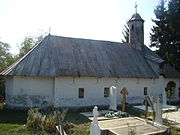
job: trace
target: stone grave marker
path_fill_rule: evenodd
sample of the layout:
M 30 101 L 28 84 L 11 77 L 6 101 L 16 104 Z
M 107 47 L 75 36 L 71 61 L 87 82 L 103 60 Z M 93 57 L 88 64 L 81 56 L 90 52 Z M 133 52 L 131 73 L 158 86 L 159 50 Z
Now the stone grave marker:
M 155 106 L 155 122 L 158 124 L 162 124 L 163 123 L 162 118 L 162 105 L 159 100 L 160 100 L 159 97 L 159 95 L 156 99 Z
M 99 127 L 97 118 L 99 114 L 97 106 L 95 106 L 93 110 L 93 121 L 91 122 L 90 129 L 90 135 L 100 135 L 100 127 Z
M 117 88 L 115 86 L 111 86 L 110 89 L 110 110 L 117 110 Z
M 164 88 L 162 95 L 163 93 L 163 105 L 167 105 L 167 95 L 165 90 Z
M 145 104 L 145 120 L 147 118 L 148 114 L 148 97 L 147 95 L 144 101 L 146 102 L 144 102 Z

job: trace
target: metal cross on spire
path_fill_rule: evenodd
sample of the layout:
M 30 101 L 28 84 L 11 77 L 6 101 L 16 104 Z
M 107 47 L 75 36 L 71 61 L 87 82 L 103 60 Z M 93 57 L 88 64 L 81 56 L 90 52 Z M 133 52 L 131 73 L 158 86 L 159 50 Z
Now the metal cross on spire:
M 51 27 L 49 27 L 49 35 L 51 31 Z
M 135 4 L 135 13 L 137 13 L 137 8 L 138 4 L 136 2 Z

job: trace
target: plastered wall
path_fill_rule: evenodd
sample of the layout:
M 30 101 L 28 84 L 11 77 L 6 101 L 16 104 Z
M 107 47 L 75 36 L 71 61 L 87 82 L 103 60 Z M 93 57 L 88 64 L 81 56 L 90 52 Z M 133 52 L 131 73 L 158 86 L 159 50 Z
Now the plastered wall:
M 174 81 L 176 84 L 175 96 L 174 94 L 173 100 L 177 100 L 179 99 L 178 95 L 179 79 L 165 79 L 161 75 L 159 79 L 145 79 L 139 78 L 141 79 L 125 78 L 106 78 L 84 77 L 77 78 L 67 77 L 55 77 L 57 78 L 49 77 L 26 77 L 14 76 L 12 77 L 6 77 L 6 104 L 10 106 L 23 107 L 33 106 L 37 106 L 41 107 L 53 104 L 54 102 L 55 106 L 66 107 L 80 107 L 84 106 L 103 105 L 109 105 L 109 97 L 104 97 L 104 87 L 116 86 L 118 91 L 117 98 L 117 103 L 121 105 L 121 96 L 120 91 L 125 87 L 129 93 L 127 96 L 127 103 L 131 104 L 142 103 L 144 98 L 144 87 L 148 87 L 148 94 L 152 96 L 156 96 L 162 93 L 166 86 L 169 81 Z M 78 95 L 78 88 L 84 88 L 84 98 L 80 99 Z

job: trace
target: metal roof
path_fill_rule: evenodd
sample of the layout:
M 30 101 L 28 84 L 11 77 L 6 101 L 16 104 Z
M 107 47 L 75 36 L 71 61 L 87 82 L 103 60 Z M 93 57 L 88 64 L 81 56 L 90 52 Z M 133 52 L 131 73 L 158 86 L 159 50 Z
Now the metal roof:
M 180 74 L 176 69 L 175 71 L 175 67 L 174 69 L 171 65 L 168 64 L 165 64 L 163 70 L 164 68 L 164 77 L 167 78 L 180 78 Z
M 133 20 L 143 21 L 144 23 L 144 21 L 138 13 L 134 13 L 129 21 L 135 21 Z
M 73 38 L 48 35 L 37 45 L 33 48 L 23 57 L 14 63 L 0 74 L 3 75 L 9 75 L 32 76 L 47 76 L 51 77 L 58 76 L 91 77 L 108 77 L 131 78 L 155 78 L 159 77 L 159 72 L 157 68 L 160 57 L 159 57 L 149 49 L 145 46 L 145 57 L 143 53 L 131 47 L 131 44 L 126 44 L 114 42 L 106 41 L 102 41 L 86 39 Z M 152 54 L 153 60 L 150 60 L 146 58 L 148 56 Z

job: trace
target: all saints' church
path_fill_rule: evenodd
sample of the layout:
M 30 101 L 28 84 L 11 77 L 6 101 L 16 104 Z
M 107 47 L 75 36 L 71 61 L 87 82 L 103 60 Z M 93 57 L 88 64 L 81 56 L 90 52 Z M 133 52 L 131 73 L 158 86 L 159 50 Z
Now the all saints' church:
M 5 76 L 6 82 L 5 100 L 7 107 L 31 107 L 35 106 L 39 107 L 53 105 L 60 107 L 81 107 L 98 105 L 99 106 L 109 106 L 109 88 L 112 86 L 116 86 L 118 91 L 117 98 L 117 103 L 121 105 L 121 96 L 120 92 L 124 87 L 128 92 L 127 99 L 127 103 L 131 104 L 142 103 L 146 95 L 156 96 L 162 93 L 166 89 L 171 89 L 174 93 L 173 100 L 175 101 L 179 100 L 180 74 L 164 60 L 144 45 L 144 21 L 138 13 L 134 13 L 128 23 L 130 32 L 129 43 L 124 43 L 86 39 L 66 37 L 52 35 L 48 35 L 38 44 L 30 50 L 27 54 L 0 73 L 0 75 Z

